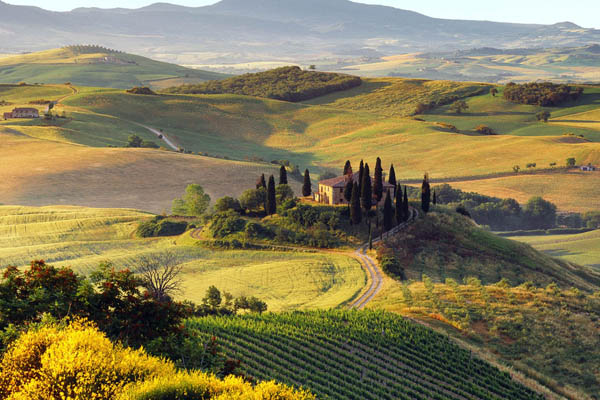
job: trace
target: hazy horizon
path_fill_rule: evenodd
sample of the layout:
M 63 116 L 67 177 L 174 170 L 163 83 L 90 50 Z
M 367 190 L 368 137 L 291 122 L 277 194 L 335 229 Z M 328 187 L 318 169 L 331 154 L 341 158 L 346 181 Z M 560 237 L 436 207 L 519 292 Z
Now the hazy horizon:
M 458 0 L 450 3 L 444 0 L 432 0 L 425 2 L 419 2 L 399 0 L 360 0 L 359 3 L 384 5 L 418 12 L 431 17 L 451 19 L 484 20 L 504 22 L 540 24 L 551 24 L 568 21 L 586 28 L 600 28 L 600 23 L 596 17 L 600 8 L 596 0 L 579 0 L 575 2 L 565 2 L 561 0 L 528 0 L 526 3 L 520 0 L 507 0 L 493 4 L 484 3 L 474 0 Z M 125 1 L 113 0 L 58 0 L 44 5 L 40 8 L 56 11 L 69 11 L 75 8 L 84 7 L 115 8 L 139 8 L 158 2 L 150 0 L 129 0 Z M 185 6 L 196 7 L 209 5 L 219 2 L 214 0 L 175 0 L 163 2 Z M 9 4 L 39 6 L 39 2 L 35 0 L 10 0 L 5 2 Z

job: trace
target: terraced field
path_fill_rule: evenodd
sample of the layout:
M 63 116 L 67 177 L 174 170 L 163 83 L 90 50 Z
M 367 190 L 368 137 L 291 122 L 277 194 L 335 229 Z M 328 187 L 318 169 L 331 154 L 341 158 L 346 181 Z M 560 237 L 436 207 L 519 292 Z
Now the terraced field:
M 33 259 L 42 259 L 55 266 L 70 266 L 80 273 L 88 273 L 105 261 L 110 261 L 118 268 L 129 268 L 134 270 L 140 257 L 167 251 L 175 252 L 182 260 L 184 288 L 179 297 L 200 303 L 205 295 L 207 287 L 213 285 L 236 296 L 256 296 L 267 302 L 269 310 L 309 309 L 336 307 L 347 302 L 361 291 L 366 283 L 365 273 L 358 262 L 351 257 L 342 254 L 263 251 L 222 251 L 206 249 L 198 246 L 186 235 L 180 238 L 138 239 L 133 234 L 139 220 L 151 215 L 134 210 L 116 209 L 93 209 L 77 207 L 40 207 L 0 206 L 0 268 L 10 265 L 25 266 Z
M 467 398 L 490 399 L 537 399 L 541 397 L 512 380 L 508 373 L 502 372 L 455 345 L 446 337 L 407 320 L 389 313 L 366 311 L 315 311 L 241 316 L 232 318 L 210 317 L 189 320 L 187 324 L 203 338 L 217 337 L 227 355 L 241 359 L 246 372 L 259 379 L 272 379 L 293 385 L 307 387 L 321 398 L 352 399 L 463 399 Z

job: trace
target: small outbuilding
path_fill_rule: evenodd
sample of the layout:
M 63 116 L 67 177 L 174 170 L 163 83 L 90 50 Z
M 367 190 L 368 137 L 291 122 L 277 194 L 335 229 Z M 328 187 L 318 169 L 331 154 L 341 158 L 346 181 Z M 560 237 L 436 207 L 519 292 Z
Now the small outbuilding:
M 588 172 L 592 172 L 597 170 L 597 167 L 590 164 L 587 165 L 579 167 L 581 171 Z

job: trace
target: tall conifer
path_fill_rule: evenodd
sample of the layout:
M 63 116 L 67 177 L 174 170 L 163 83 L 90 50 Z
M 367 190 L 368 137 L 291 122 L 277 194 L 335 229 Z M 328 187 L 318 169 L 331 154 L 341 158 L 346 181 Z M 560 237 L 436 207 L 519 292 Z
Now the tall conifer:
M 359 168 L 359 173 L 358 182 L 359 194 L 362 193 L 361 187 L 364 173 L 364 165 L 363 160 L 361 160 Z
M 381 159 L 378 157 L 376 161 L 376 164 L 374 172 L 373 193 L 376 200 L 376 204 L 377 206 L 383 197 L 383 172 L 382 168 Z
M 367 215 L 368 219 L 368 214 L 372 207 L 373 196 L 372 191 L 372 187 L 369 167 L 367 162 L 364 168 L 363 177 L 361 187 L 361 204 L 363 209 Z
M 344 188 L 344 199 L 348 202 L 348 206 L 350 209 L 350 206 L 354 184 L 353 179 L 349 179 L 346 184 Z
M 394 196 L 396 193 L 397 182 L 396 177 L 395 170 L 393 164 L 391 164 L 388 179 L 388 183 L 394 186 Z
M 344 167 L 343 174 L 345 176 L 352 173 L 352 168 L 350 160 L 347 160 Z
M 400 185 L 397 186 L 395 193 L 395 215 L 396 221 L 398 225 L 402 223 L 404 221 L 403 216 L 403 203 L 402 190 Z
M 392 204 L 391 195 L 389 189 L 386 191 L 383 213 L 383 225 L 386 232 L 392 229 L 394 222 L 394 209 Z
M 437 199 L 436 192 L 434 189 L 432 202 L 435 206 L 437 203 Z
M 359 188 L 358 184 L 353 184 L 352 192 L 350 204 L 351 208 L 350 209 L 350 213 L 352 224 L 357 225 L 362 221 L 362 213 L 361 209 L 360 200 Z
M 309 170 L 307 169 L 306 168 L 304 175 L 304 180 L 302 189 L 302 193 L 304 197 L 310 196 L 312 193 L 312 188 Z
M 267 190 L 266 206 L 265 210 L 267 215 L 272 215 L 276 213 L 276 199 L 275 180 L 272 174 L 269 178 Z
M 428 174 L 425 174 L 422 185 L 421 202 L 421 207 L 424 213 L 425 213 L 429 212 L 430 208 L 431 197 L 431 193 Z
M 279 184 L 288 184 L 287 173 L 286 167 L 283 165 L 281 165 L 280 169 L 279 180 Z
M 409 206 L 408 198 L 407 193 L 407 187 L 405 184 L 404 191 L 404 198 L 402 206 L 403 210 L 402 212 L 403 222 L 408 221 L 409 217 L 410 217 Z

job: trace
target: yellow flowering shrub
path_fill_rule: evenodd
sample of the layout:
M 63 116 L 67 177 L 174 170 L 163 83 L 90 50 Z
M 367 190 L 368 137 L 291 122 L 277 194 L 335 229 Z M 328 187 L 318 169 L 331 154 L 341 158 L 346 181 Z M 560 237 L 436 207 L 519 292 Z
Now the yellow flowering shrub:
M 139 383 L 130 385 L 120 396 L 118 400 L 194 400 L 203 399 L 228 400 L 315 400 L 315 396 L 308 392 L 296 390 L 288 386 L 272 382 L 261 382 L 254 386 L 238 377 L 230 376 L 222 379 L 200 372 L 179 372 L 175 375 L 158 377 Z
M 15 400 L 185 400 L 213 399 L 224 400 L 230 399 L 251 400 L 313 400 L 314 396 L 304 391 L 297 391 L 290 387 L 272 382 L 262 382 L 254 386 L 240 378 L 232 376 L 223 379 L 201 372 L 177 372 L 171 362 L 147 355 L 143 350 L 134 350 L 114 344 L 91 323 L 75 320 L 66 326 L 48 325 L 23 333 L 8 349 L 2 358 L 0 369 L 0 399 Z
M 161 375 L 175 373 L 174 366 L 169 362 L 147 355 L 141 350 L 134 350 L 115 345 L 102 333 L 89 323 L 76 321 L 64 328 L 50 326 L 27 332 L 11 345 L 3 357 L 0 369 L 0 397 L 12 400 L 23 399 L 48 399 L 72 400 L 111 399 L 123 390 L 124 386 L 130 383 Z

